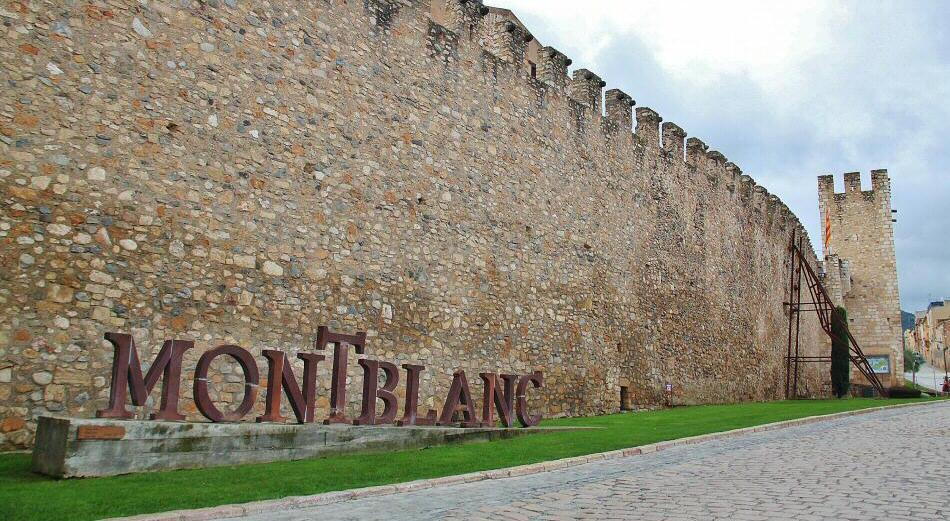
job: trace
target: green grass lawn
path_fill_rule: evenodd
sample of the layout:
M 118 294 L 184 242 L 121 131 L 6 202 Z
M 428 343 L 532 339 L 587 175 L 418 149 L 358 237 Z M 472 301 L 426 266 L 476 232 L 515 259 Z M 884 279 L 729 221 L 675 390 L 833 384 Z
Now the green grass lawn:
M 604 427 L 599 429 L 533 435 L 508 440 L 387 453 L 333 456 L 307 460 L 192 470 L 181 470 L 102 478 L 55 480 L 30 473 L 29 454 L 0 454 L 0 497 L 5 519 L 83 520 L 252 501 L 393 483 L 499 468 L 611 450 L 796 418 L 912 401 L 902 400 L 848 399 L 844 400 L 789 401 L 686 407 L 648 412 L 549 420 L 543 425 Z

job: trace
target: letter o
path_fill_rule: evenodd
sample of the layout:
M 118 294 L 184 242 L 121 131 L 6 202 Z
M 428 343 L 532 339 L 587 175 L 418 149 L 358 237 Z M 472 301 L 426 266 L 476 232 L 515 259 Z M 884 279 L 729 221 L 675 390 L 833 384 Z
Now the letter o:
M 259 372 L 256 361 L 248 351 L 236 345 L 221 345 L 206 352 L 201 356 L 196 367 L 194 379 L 194 394 L 196 405 L 201 414 L 213 422 L 238 421 L 251 411 L 258 396 Z M 243 399 L 239 407 L 235 410 L 226 414 L 222 412 L 213 404 L 208 391 L 208 371 L 213 360 L 222 355 L 228 355 L 238 362 L 242 368 L 245 380 L 245 390 Z

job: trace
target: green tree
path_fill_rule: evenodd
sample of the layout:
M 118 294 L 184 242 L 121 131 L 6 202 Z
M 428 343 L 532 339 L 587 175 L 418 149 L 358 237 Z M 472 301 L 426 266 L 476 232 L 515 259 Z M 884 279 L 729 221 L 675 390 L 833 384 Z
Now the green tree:
M 905 348 L 904 353 L 904 372 L 909 372 L 914 373 L 918 372 L 924 361 L 922 355 L 908 348 Z
M 831 327 L 832 335 L 831 364 L 831 376 L 832 390 L 836 397 L 841 398 L 848 394 L 850 387 L 850 366 L 848 324 L 847 312 L 844 308 L 839 306 L 833 314 Z

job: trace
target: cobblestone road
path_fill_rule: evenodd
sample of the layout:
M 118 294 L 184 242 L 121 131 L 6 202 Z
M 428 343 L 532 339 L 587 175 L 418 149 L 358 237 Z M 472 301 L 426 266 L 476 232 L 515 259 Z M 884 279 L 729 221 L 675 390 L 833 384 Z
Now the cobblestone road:
M 366 520 L 377 519 L 521 519 L 754 520 L 861 520 L 886 519 L 947 521 L 950 517 L 950 402 L 942 404 L 885 411 L 699 444 L 679 446 L 654 454 L 592 463 L 557 471 L 527 476 L 439 487 L 427 490 L 361 499 L 319 507 L 279 512 L 255 519 L 265 520 L 342 519 Z

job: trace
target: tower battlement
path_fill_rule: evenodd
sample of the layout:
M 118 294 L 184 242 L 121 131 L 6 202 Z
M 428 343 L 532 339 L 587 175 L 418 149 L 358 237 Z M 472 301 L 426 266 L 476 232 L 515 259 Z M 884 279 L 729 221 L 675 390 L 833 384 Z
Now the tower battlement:
M 826 216 L 832 217 L 833 227 L 847 219 L 868 222 L 861 228 L 877 234 L 882 241 L 889 240 L 893 249 L 893 239 L 890 180 L 886 169 L 871 170 L 871 190 L 862 190 L 861 172 L 849 172 L 844 174 L 844 192 L 835 192 L 834 175 L 823 175 L 818 177 L 819 206 L 822 226 L 826 224 Z M 837 237 L 839 243 L 855 234 L 848 234 L 844 237 Z
M 843 174 L 844 184 L 844 192 L 835 192 L 834 175 L 825 175 L 819 176 L 819 200 L 825 202 L 850 200 L 856 202 L 860 201 L 890 204 L 890 180 L 886 169 L 871 170 L 871 186 L 869 190 L 863 190 L 861 172 L 849 172 Z

